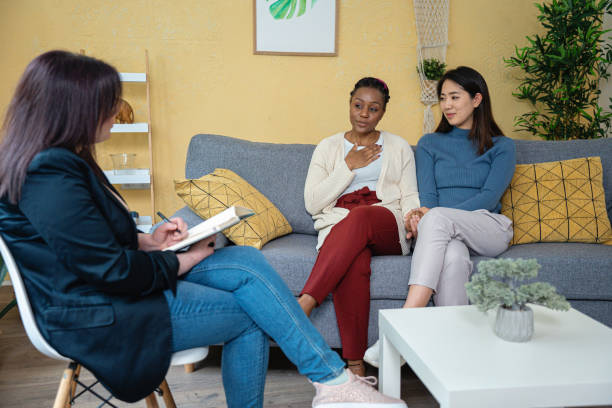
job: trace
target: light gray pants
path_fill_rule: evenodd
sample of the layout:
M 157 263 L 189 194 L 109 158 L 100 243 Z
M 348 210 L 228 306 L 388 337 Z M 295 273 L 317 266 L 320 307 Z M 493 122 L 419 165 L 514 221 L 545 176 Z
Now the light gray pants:
M 473 266 L 469 254 L 494 257 L 506 250 L 513 235 L 511 220 L 505 216 L 484 210 L 467 211 L 442 207 L 436 207 L 427 212 L 418 223 L 418 234 L 411 264 L 410 285 L 416 284 L 428 287 L 434 290 L 434 303 L 438 306 L 468 304 L 465 286 L 469 279 Z

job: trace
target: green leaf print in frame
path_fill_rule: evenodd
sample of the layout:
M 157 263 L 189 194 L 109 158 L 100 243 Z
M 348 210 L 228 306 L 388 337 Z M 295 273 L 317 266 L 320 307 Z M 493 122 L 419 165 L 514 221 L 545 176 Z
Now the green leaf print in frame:
M 341 0 L 252 0 L 253 4 L 254 29 L 253 42 L 253 53 L 260 55 L 289 55 L 312 56 L 337 56 L 338 5 Z
M 299 4 L 298 12 L 296 17 L 302 16 L 306 12 L 308 0 L 277 0 L 269 7 L 270 13 L 274 19 L 278 20 L 281 19 L 291 19 L 294 15 L 296 10 L 296 6 Z M 316 4 L 317 0 L 311 0 L 311 9 Z

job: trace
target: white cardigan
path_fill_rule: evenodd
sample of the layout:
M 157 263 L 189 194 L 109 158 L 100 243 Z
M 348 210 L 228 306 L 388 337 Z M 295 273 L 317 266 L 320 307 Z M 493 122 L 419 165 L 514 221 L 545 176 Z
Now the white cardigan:
M 344 159 L 344 132 L 323 139 L 317 146 L 313 154 L 306 179 L 304 195 L 306 209 L 313 217 L 315 229 L 319 232 L 317 250 L 321 247 L 331 228 L 345 217 L 349 211 L 344 208 L 335 207 L 336 202 L 342 193 L 351 183 L 355 175 L 348 167 Z M 376 195 L 381 202 L 374 205 L 380 205 L 390 210 L 396 218 L 402 254 L 406 255 L 409 251 L 403 217 L 409 210 L 420 207 L 417 184 L 414 155 L 409 144 L 399 136 L 382 131 L 383 142 L 382 167 L 376 187 Z

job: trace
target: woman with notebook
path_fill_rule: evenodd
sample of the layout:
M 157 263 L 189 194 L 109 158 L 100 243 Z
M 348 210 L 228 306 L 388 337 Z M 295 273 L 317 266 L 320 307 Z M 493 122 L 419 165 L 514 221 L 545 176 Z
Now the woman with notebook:
M 304 314 L 283 281 L 255 248 L 234 246 L 215 251 L 209 244 L 214 243 L 214 236 L 195 243 L 184 253 L 161 250 L 186 238 L 187 228 L 180 218 L 161 225 L 152 235 L 138 233 L 124 201 L 104 176 L 94 159 L 94 144 L 109 138 L 122 92 L 118 71 L 104 62 L 88 57 L 61 51 L 50 51 L 34 59 L 26 68 L 7 112 L 0 149 L 0 231 L 19 265 L 42 335 L 58 352 L 83 364 L 118 398 L 132 402 L 147 396 L 163 381 L 173 352 L 200 346 L 224 343 L 222 371 L 228 407 L 262 407 L 270 336 L 318 390 L 312 406 L 364 407 L 368 406 L 405 407 L 403 402 L 382 396 L 369 383 L 345 370 L 343 361 L 328 346 Z

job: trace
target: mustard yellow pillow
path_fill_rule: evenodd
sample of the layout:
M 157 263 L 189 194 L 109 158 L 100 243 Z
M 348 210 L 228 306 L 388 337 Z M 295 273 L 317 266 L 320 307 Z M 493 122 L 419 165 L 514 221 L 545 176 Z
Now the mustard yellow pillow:
M 207 219 L 234 205 L 238 205 L 252 209 L 256 214 L 243 220 L 234 226 L 223 231 L 224 235 L 235 244 L 251 246 L 260 249 L 269 241 L 292 232 L 291 226 L 283 215 L 264 195 L 235 173 L 226 169 L 215 169 L 212 173 L 205 175 L 199 179 L 175 180 L 175 191 L 191 209 L 203 218 Z
M 612 230 L 606 209 L 602 177 L 602 165 L 599 157 L 590 157 L 562 161 L 517 165 L 511 184 L 503 195 L 501 213 L 513 220 L 514 236 L 511 244 L 521 244 L 537 242 L 568 242 L 603 243 L 612 239 Z

